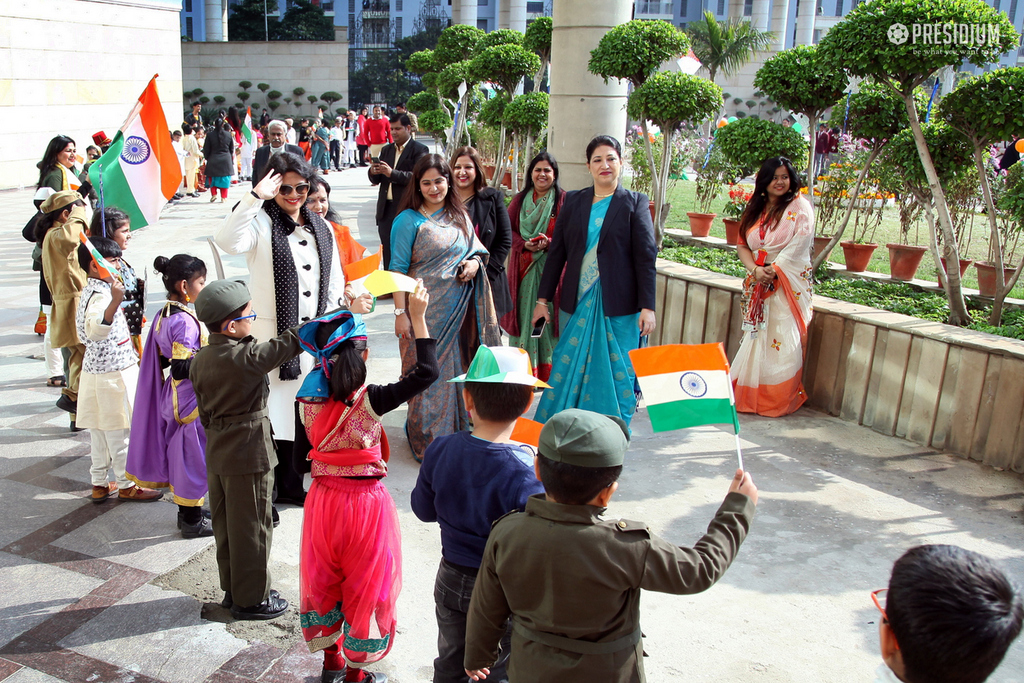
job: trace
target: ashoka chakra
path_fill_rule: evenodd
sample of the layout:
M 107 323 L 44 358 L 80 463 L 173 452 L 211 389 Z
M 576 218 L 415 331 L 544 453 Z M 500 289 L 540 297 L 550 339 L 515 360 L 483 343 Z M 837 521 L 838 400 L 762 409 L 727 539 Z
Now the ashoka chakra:
M 683 391 L 690 396 L 695 398 L 699 398 L 703 396 L 707 393 L 707 383 L 700 375 L 694 372 L 685 372 L 680 379 L 680 385 Z
M 131 136 L 125 141 L 120 158 L 129 164 L 136 165 L 144 162 L 150 157 L 150 147 L 148 143 L 145 139 L 135 136 Z

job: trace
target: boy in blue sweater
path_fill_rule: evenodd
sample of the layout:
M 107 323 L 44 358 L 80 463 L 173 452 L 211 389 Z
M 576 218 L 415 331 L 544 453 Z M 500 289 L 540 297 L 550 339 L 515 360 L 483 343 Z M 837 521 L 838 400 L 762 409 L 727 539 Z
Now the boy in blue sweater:
M 529 496 L 544 491 L 533 470 L 534 452 L 509 440 L 517 419 L 531 406 L 534 388 L 549 386 L 533 376 L 528 354 L 518 347 L 480 347 L 467 373 L 449 381 L 464 382 L 463 397 L 474 424 L 472 433 L 462 432 L 435 439 L 426 450 L 411 502 L 413 511 L 421 521 L 440 523 L 443 552 L 435 583 L 435 609 L 438 626 L 438 656 L 434 661 L 433 683 L 464 683 L 469 680 L 464 669 L 466 622 L 472 592 L 491 526 L 496 520 L 514 510 L 523 509 Z M 492 680 L 507 681 L 505 669 L 509 654 L 511 632 L 507 629 L 500 645 L 500 659 L 491 669 Z

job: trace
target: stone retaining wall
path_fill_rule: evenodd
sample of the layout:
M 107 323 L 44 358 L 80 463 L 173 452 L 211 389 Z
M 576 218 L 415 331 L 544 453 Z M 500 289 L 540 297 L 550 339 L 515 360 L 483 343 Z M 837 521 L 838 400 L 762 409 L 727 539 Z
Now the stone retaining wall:
M 808 405 L 881 432 L 980 461 L 997 468 L 1024 472 L 1024 342 L 959 328 L 822 297 L 815 297 L 803 380 L 809 396 Z M 651 344 L 724 342 L 730 360 L 736 355 L 741 335 L 740 279 L 658 259 L 657 286 L 659 324 Z

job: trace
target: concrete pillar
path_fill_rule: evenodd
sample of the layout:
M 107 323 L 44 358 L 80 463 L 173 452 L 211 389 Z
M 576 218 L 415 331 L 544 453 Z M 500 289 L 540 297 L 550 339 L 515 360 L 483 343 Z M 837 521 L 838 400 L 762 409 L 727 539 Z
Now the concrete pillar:
M 499 5 L 498 8 L 498 29 L 510 28 L 510 5 L 512 0 L 498 0 Z
M 451 20 L 451 24 L 454 25 L 460 24 L 460 9 L 459 0 L 455 0 L 450 6 Z
M 797 45 L 814 45 L 814 33 L 816 13 L 816 0 L 800 0 L 798 7 L 797 28 L 795 43 Z
M 733 20 L 740 21 L 744 19 L 744 0 L 729 0 L 727 11 L 727 20 Z
M 453 11 L 456 3 L 459 3 L 459 19 L 458 23 L 471 26 L 475 28 L 477 26 L 478 6 L 477 0 L 453 0 Z
M 205 12 L 206 42 L 226 42 L 228 39 L 227 22 L 227 0 L 205 0 Z
M 771 10 L 770 30 L 776 35 L 776 42 L 772 49 L 779 51 L 784 50 L 787 43 L 787 38 L 790 32 L 790 26 L 789 22 L 790 12 L 790 4 L 791 0 L 773 0 Z
M 596 134 L 609 134 L 622 141 L 625 133 L 627 84 L 613 79 L 606 85 L 601 78 L 589 73 L 587 66 L 591 52 L 609 29 L 630 19 L 633 3 L 620 0 L 589 0 L 586 12 L 580 12 L 576 3 L 557 0 L 553 4 L 553 27 L 550 78 L 551 87 L 548 149 L 559 161 L 561 186 L 570 191 L 591 185 L 592 180 L 585 164 L 586 145 Z
M 508 8 L 509 19 L 508 28 L 521 32 L 525 32 L 527 15 L 526 8 L 527 5 L 526 0 L 505 0 L 505 3 Z
M 763 31 L 767 31 L 769 24 L 769 11 L 771 3 L 770 0 L 754 0 L 752 8 L 752 12 L 751 19 L 753 28 Z

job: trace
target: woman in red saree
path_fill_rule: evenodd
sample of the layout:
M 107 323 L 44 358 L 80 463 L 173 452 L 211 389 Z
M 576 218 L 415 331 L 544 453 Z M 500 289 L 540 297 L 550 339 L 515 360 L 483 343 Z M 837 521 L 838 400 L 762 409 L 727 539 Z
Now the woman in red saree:
M 801 181 L 790 161 L 784 157 L 773 157 L 765 161 L 756 177 L 754 194 L 741 218 L 740 231 L 744 242 L 738 246 L 738 256 L 748 272 L 743 291 L 743 337 L 731 369 L 737 410 L 772 417 L 787 415 L 797 410 L 808 398 L 801 381 L 808 329 L 812 313 L 810 256 L 813 237 L 813 211 L 809 201 L 800 194 Z

